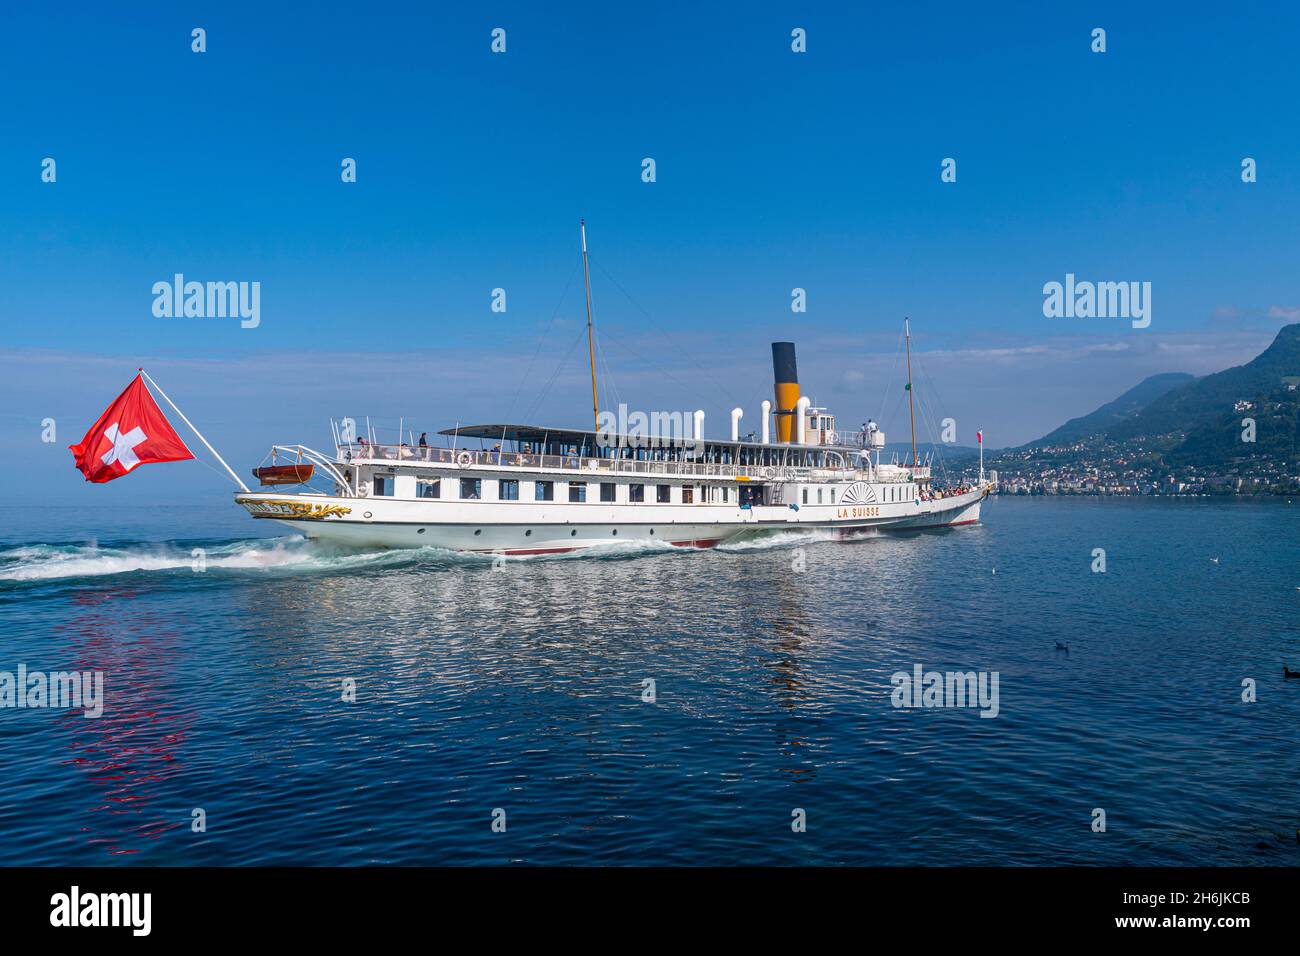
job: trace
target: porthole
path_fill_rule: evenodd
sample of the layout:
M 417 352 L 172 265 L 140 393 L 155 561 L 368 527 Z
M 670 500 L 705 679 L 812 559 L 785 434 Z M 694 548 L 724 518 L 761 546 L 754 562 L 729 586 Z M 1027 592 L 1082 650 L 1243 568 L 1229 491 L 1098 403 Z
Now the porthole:
M 421 528 L 417 529 L 417 534 L 424 534 L 426 530 L 425 528 Z
M 618 534 L 617 528 L 612 530 L 612 535 L 615 536 Z
M 368 511 L 363 513 L 363 517 L 367 519 L 369 519 L 372 517 L 372 513 Z
M 655 531 L 652 527 L 649 531 L 649 533 L 652 537 L 655 533 Z
M 530 536 L 532 535 L 532 531 L 533 530 L 529 529 L 525 531 L 525 537 Z
M 571 536 L 576 536 L 576 529 L 572 530 L 571 531 Z
M 476 537 L 477 536 L 481 535 L 481 529 L 477 529 L 474 533 Z

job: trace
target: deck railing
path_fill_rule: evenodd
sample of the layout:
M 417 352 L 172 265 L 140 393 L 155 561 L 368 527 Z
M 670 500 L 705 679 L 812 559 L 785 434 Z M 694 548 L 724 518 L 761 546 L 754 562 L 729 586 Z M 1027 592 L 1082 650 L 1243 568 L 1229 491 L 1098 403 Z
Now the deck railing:
M 590 474 L 642 474 L 652 476 L 746 478 L 757 480 L 787 480 L 817 478 L 841 480 L 856 473 L 854 468 L 818 467 L 783 465 L 743 465 L 734 463 L 623 459 L 481 450 L 368 443 L 338 446 L 338 454 L 341 461 L 392 461 L 448 465 L 559 470 Z
M 448 465 L 557 470 L 589 474 L 638 474 L 652 476 L 746 478 L 771 481 L 792 480 L 844 480 L 858 473 L 856 469 L 848 467 L 788 465 L 743 465 L 730 463 L 598 458 L 573 455 L 549 455 L 489 450 L 462 449 L 369 443 L 337 446 L 339 461 L 392 461 Z M 894 481 L 905 481 L 908 475 L 921 480 L 929 477 L 929 467 L 924 465 L 908 469 Z M 874 480 L 892 480 L 877 476 Z

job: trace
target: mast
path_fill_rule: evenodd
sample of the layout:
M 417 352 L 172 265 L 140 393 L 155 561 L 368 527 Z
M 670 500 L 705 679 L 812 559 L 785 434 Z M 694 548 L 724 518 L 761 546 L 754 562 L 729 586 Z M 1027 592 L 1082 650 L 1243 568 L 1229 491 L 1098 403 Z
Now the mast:
M 911 430 L 911 439 L 913 459 L 913 468 L 915 469 L 918 463 L 917 459 L 912 380 L 910 362 L 910 322 L 905 316 L 905 339 L 907 354 L 907 374 L 908 378 L 907 387 L 909 406 L 909 414 Z
M 594 340 L 592 328 L 592 314 L 587 246 L 584 219 L 580 221 L 585 288 L 586 292 L 587 327 L 589 343 L 589 353 L 592 389 L 594 425 L 596 431 L 600 431 L 596 374 L 594 362 Z

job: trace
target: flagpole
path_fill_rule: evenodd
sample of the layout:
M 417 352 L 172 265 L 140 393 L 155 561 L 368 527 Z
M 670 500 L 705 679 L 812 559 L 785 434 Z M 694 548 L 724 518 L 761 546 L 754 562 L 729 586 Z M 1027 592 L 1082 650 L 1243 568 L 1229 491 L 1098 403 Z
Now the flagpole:
M 186 425 L 190 428 L 203 444 L 213 455 L 245 493 L 251 493 L 250 489 L 240 479 L 221 456 L 152 378 L 140 367 L 139 372 L 144 378 L 174 410 Z

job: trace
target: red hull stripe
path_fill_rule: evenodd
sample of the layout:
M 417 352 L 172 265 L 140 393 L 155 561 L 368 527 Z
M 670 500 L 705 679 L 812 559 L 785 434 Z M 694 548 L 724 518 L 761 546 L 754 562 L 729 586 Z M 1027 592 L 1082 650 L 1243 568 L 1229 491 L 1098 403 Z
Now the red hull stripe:
M 551 548 L 547 549 L 516 549 L 494 550 L 481 549 L 476 553 L 491 554 L 499 554 L 507 556 L 518 556 L 568 553 L 583 549 L 577 548 Z M 693 540 L 669 542 L 675 546 L 682 547 L 710 548 L 714 547 L 720 543 L 722 539 L 698 539 Z
M 511 556 L 553 554 L 569 553 L 580 549 L 576 548 L 553 548 L 551 549 L 511 549 L 500 551 L 480 551 L 477 553 L 496 554 Z

